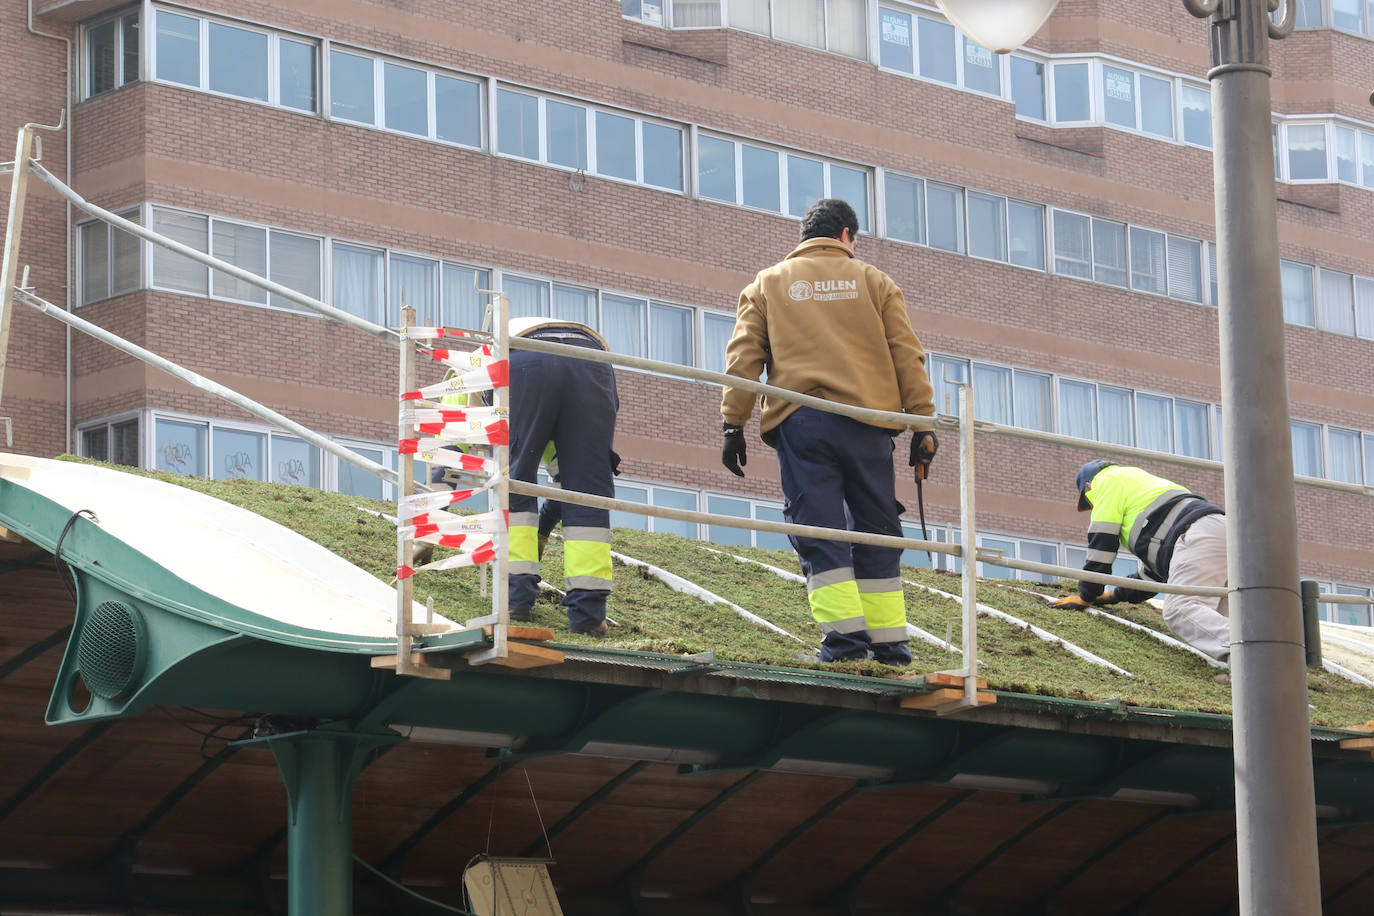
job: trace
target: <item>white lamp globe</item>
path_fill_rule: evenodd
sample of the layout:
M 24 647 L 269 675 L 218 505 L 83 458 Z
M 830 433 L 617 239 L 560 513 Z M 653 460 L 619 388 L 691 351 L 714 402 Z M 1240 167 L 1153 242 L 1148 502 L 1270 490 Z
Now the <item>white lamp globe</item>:
M 974 42 L 999 54 L 1007 53 L 1023 45 L 1044 23 L 1057 5 L 1058 0 L 936 0 L 938 7 L 954 25 Z

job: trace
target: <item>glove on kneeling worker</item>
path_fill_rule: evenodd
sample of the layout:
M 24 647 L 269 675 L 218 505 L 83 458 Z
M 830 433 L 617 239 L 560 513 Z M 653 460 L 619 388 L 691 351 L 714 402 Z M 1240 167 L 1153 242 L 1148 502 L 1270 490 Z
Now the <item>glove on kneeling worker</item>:
M 917 483 L 929 478 L 930 466 L 938 450 L 938 439 L 933 431 L 913 432 L 909 461 L 909 465 L 915 469 L 914 476 Z

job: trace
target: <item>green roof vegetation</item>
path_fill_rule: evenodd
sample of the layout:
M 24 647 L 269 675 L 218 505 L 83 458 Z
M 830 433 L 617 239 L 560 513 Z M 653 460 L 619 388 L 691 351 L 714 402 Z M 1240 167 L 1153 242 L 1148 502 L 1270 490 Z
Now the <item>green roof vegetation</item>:
M 569 633 L 557 593 L 543 592 L 535 610 L 535 624 L 555 628 L 558 642 L 675 654 L 714 652 L 718 659 L 896 678 L 957 667 L 960 656 L 913 638 L 913 666 L 902 670 L 867 661 L 824 666 L 810 655 L 821 635 L 810 615 L 804 586 L 712 550 L 744 557 L 794 572 L 799 565 L 791 552 L 721 546 L 665 535 L 615 528 L 612 550 L 669 571 L 725 598 L 801 638 L 799 643 L 749 622 L 724 605 L 709 605 L 695 597 L 675 592 L 643 570 L 616 563 L 614 588 L 607 611 L 616 623 L 601 640 Z M 1085 700 L 1114 700 L 1133 706 L 1230 714 L 1230 689 L 1202 659 L 1111 621 L 1078 611 L 1056 610 L 1023 589 L 1061 596 L 1071 585 L 983 579 L 979 581 L 978 601 L 1041 627 L 1131 672 L 1128 678 L 1080 658 L 1006 621 L 982 615 L 979 624 L 980 673 L 994 690 Z M 395 527 L 374 513 L 394 513 L 394 504 L 300 487 L 241 480 L 223 482 L 121 468 L 212 495 L 295 530 L 383 580 L 392 580 L 395 566 Z M 1310 671 L 1309 686 L 1313 724 L 1348 727 L 1374 717 L 1374 691 L 1324 671 Z M 482 597 L 476 569 L 421 573 L 415 576 L 415 599 L 433 597 L 435 610 L 457 621 L 485 614 L 491 599 Z M 948 631 L 955 646 L 960 643 L 959 603 L 909 585 L 905 588 L 910 622 L 943 639 Z M 952 573 L 903 567 L 903 579 L 958 595 L 960 578 Z M 1150 605 L 1115 605 L 1107 610 L 1167 634 L 1159 613 Z M 543 559 L 544 580 L 556 586 L 562 584 L 562 542 L 553 538 Z

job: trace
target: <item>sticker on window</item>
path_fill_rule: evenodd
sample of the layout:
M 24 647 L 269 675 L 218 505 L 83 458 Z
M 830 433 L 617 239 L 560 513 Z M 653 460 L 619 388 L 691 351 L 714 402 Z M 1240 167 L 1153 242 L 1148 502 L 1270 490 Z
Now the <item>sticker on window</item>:
M 904 46 L 910 46 L 910 22 L 908 17 L 883 11 L 880 19 L 881 29 L 881 41 Z
M 1128 73 L 1107 69 L 1104 74 L 1105 78 L 1105 88 L 1109 97 L 1128 102 L 1132 100 L 1132 76 Z

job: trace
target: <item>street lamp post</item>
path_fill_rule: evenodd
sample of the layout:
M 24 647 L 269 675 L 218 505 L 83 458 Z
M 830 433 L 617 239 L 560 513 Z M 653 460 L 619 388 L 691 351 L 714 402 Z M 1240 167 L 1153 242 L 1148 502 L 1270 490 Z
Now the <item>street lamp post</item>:
M 1241 914 L 1319 914 L 1320 886 L 1303 628 L 1298 577 L 1296 524 L 1272 154 L 1269 39 L 1286 37 L 1295 22 L 1295 0 L 1285 0 L 1278 25 L 1269 19 L 1270 0 L 1183 0 L 1191 14 L 1209 19 L 1214 176 L 1219 280 L 1219 316 L 1232 651 L 1232 676 L 1239 896 Z
M 1239 901 L 1242 916 L 1314 916 L 1320 912 L 1320 888 L 1303 629 L 1298 578 L 1296 524 L 1272 152 L 1268 40 L 1287 36 L 1295 21 L 1295 0 L 1182 0 L 1189 13 L 1209 20 L 1214 179 L 1219 279 L 1219 320 L 1225 460 Z M 1004 50 L 1026 41 L 1053 9 L 1058 0 L 936 0 L 951 20 L 983 47 Z M 1267 15 L 1282 5 L 1284 13 L 1276 24 Z M 1011 31 L 1014 19 L 1027 30 Z

